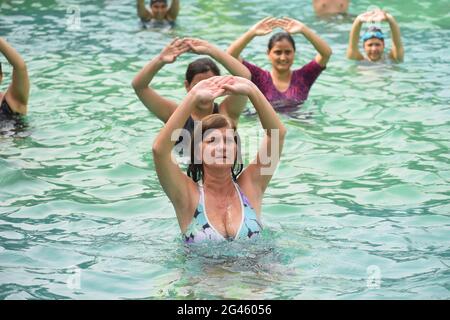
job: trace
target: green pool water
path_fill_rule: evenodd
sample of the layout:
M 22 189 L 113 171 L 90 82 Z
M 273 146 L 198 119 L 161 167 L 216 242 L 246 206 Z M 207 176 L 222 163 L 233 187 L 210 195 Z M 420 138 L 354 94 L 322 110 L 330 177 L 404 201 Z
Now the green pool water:
M 0 33 L 26 58 L 32 85 L 26 128 L 17 133 L 0 136 L 0 299 L 331 299 L 450 299 L 450 142 L 450 62 L 448 51 L 450 20 L 448 0 L 379 1 L 375 4 L 391 12 L 399 22 L 406 52 L 404 64 L 367 66 L 344 59 L 351 19 L 316 19 L 310 1 L 288 0 L 282 2 L 247 0 L 184 0 L 175 30 L 143 30 L 139 27 L 134 1 L 40 1 L 0 0 Z M 304 22 L 330 44 L 334 52 L 331 61 L 313 87 L 307 101 L 296 116 L 280 115 L 288 130 L 282 161 L 264 197 L 262 220 L 266 230 L 258 243 L 222 243 L 190 249 L 183 246 L 174 211 L 159 184 L 152 163 L 151 144 L 162 124 L 141 105 L 130 84 L 137 71 L 175 36 L 191 36 L 205 39 L 224 49 L 253 23 L 267 15 L 290 16 Z M 154 82 L 160 93 L 179 102 L 184 96 L 183 80 L 187 64 L 197 56 L 186 54 L 160 72 Z M 255 39 L 244 52 L 244 57 L 266 68 L 270 67 L 265 55 L 268 36 Z M 260 127 L 256 116 L 243 116 L 238 127 L 242 137 L 251 146 Z M 295 35 L 298 51 L 295 66 L 302 66 L 315 56 L 314 48 L 303 38 Z M 364 0 L 351 2 L 350 13 L 356 15 L 373 4 Z M 12 70 L 1 56 L 5 76 L 0 90 L 5 92 Z M 79 28 L 69 23 L 80 16 Z

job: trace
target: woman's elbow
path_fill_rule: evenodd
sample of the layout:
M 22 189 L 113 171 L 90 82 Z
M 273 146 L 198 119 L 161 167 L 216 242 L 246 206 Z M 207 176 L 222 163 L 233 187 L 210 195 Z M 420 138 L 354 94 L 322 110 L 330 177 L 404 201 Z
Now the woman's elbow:
M 330 46 L 329 48 L 328 46 L 326 54 L 328 59 L 329 58 L 332 56 L 333 52 Z
M 163 153 L 162 147 L 160 142 L 159 142 L 157 138 L 153 143 L 152 147 L 152 151 L 153 157 L 158 157 L 162 155 Z
M 131 85 L 136 92 L 139 88 L 139 86 L 137 78 L 136 77 L 132 80 Z
M 140 76 L 137 76 L 132 80 L 131 85 L 136 93 L 138 94 L 141 91 L 147 87 L 145 86 L 143 86 L 139 77 Z
M 231 56 L 234 57 L 234 58 L 239 60 L 239 55 L 234 48 L 230 47 L 225 51 Z

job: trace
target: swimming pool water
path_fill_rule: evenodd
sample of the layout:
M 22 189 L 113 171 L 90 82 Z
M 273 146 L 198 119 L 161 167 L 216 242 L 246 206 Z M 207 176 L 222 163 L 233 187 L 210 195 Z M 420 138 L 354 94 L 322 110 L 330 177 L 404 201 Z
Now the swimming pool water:
M 450 299 L 450 168 L 449 164 L 450 110 L 450 63 L 446 45 L 449 41 L 450 20 L 447 1 L 377 1 L 377 5 L 390 11 L 399 21 L 406 52 L 404 64 L 379 66 L 359 64 L 344 59 L 351 19 L 318 20 L 314 15 L 310 1 L 286 0 L 282 6 L 272 1 L 183 0 L 175 30 L 140 30 L 134 1 L 38 1 L 10 0 L 0 2 L 0 35 L 8 40 L 26 59 L 32 84 L 27 127 L 18 133 L 0 135 L 0 299 L 165 299 L 197 299 L 220 298 L 255 299 Z M 281 164 L 270 184 L 263 203 L 264 236 L 260 242 L 211 244 L 195 248 L 184 248 L 173 208 L 162 191 L 153 168 L 151 144 L 162 124 L 145 109 L 131 89 L 131 78 L 176 35 L 205 38 L 223 49 L 258 20 L 268 15 L 290 16 L 306 23 L 330 44 L 334 53 L 328 66 L 312 88 L 309 99 L 295 116 L 281 115 L 288 132 Z M 159 92 L 179 102 L 184 95 L 183 80 L 186 65 L 197 56 L 186 54 L 160 72 L 154 81 Z M 268 36 L 255 39 L 244 52 L 245 57 L 268 69 L 265 53 Z M 242 116 L 239 126 L 240 134 L 251 144 L 260 127 L 256 116 Z M 315 56 L 313 47 L 297 34 L 298 55 L 295 66 L 303 65 Z M 351 2 L 350 13 L 356 15 L 372 5 L 364 0 Z M 11 67 L 4 63 L 4 80 L 0 88 L 4 92 L 11 76 Z

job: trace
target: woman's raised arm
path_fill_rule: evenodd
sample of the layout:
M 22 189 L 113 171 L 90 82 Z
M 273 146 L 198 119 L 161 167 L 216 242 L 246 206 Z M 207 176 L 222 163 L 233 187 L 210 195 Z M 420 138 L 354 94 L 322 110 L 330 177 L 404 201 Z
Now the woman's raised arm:
M 13 68 L 11 83 L 5 93 L 5 97 L 10 105 L 14 112 L 26 114 L 30 88 L 29 78 L 25 61 L 23 59 L 17 51 L 2 38 L 0 36 L 0 51 L 12 66 Z

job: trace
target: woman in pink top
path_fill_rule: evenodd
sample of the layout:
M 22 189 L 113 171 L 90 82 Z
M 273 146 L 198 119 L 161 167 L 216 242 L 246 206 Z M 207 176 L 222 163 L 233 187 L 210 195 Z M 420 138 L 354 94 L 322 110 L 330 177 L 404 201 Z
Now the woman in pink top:
M 263 93 L 276 110 L 290 110 L 296 108 L 306 100 L 310 89 L 317 78 L 324 69 L 332 53 L 332 51 L 328 44 L 302 23 L 294 19 L 286 18 L 279 19 L 269 17 L 260 21 L 252 27 L 243 35 L 239 38 L 228 48 L 227 52 L 231 55 L 238 59 L 248 68 L 252 75 L 251 79 Z M 270 72 L 262 69 L 244 60 L 240 57 L 240 53 L 255 36 L 260 36 L 268 34 L 277 26 L 285 30 L 272 36 L 268 44 L 267 54 L 273 68 Z M 294 61 L 296 48 L 291 34 L 301 34 L 314 46 L 318 53 L 314 59 L 300 69 L 292 70 L 291 67 Z

